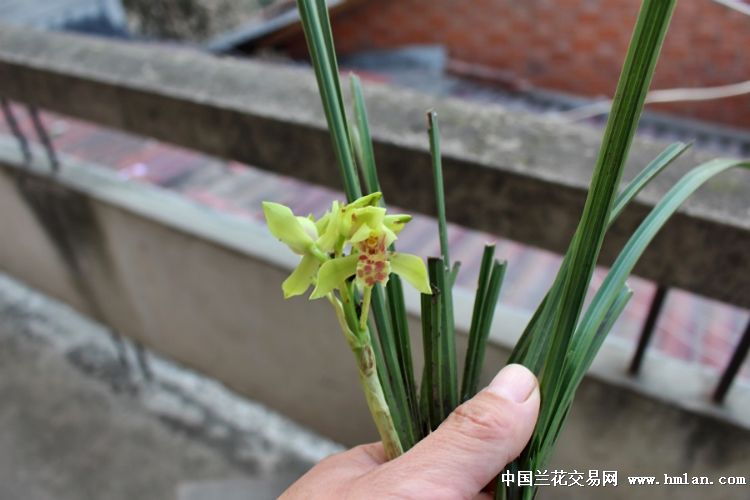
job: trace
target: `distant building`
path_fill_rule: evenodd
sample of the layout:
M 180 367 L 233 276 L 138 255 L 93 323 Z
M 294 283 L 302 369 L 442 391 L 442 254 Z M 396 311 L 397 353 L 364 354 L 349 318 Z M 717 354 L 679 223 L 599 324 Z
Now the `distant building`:
M 471 0 L 349 0 L 332 2 L 332 24 L 338 52 L 342 55 L 420 45 L 442 45 L 447 53 L 446 69 L 453 74 L 488 81 L 509 89 L 543 89 L 590 97 L 609 97 L 613 94 L 640 3 L 632 0 Z M 678 4 L 655 77 L 654 88 L 707 87 L 734 84 L 750 80 L 750 17 L 716 0 L 689 0 Z M 649 108 L 691 118 L 743 128 L 750 128 L 750 94 L 713 100 L 654 105 Z M 285 22 L 268 31 L 255 27 L 255 36 L 237 43 L 246 50 L 271 47 L 295 57 L 306 57 L 304 37 L 298 23 Z
M 127 37 L 126 16 L 120 0 L 0 0 L 0 21 L 12 24 L 23 25 L 46 29 L 84 32 L 106 36 Z

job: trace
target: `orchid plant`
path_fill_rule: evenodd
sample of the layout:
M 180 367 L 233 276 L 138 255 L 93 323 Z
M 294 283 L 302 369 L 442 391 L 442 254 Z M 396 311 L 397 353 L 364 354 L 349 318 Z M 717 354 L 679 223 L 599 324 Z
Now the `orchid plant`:
M 479 275 L 462 377 L 458 376 L 452 289 L 461 264 L 450 262 L 437 113 L 428 112 L 428 128 L 441 252 L 425 264 L 420 257 L 395 251 L 395 242 L 411 216 L 388 214 L 380 187 L 363 92 L 357 76 L 351 78 L 354 118 L 346 116 L 326 0 L 297 0 L 298 6 L 348 203 L 335 202 L 321 218 L 296 216 L 288 207 L 267 201 L 263 207 L 270 231 L 302 259 L 282 286 L 285 297 L 301 296 L 312 286 L 311 299 L 326 298 L 333 307 L 343 333 L 356 358 L 365 397 L 389 459 L 398 456 L 436 428 L 458 405 L 476 394 L 492 321 L 507 263 L 496 260 L 492 244 L 485 248 Z M 650 241 L 688 196 L 715 175 L 734 167 L 750 168 L 749 162 L 722 158 L 702 164 L 684 176 L 649 213 L 622 250 L 588 307 L 583 305 L 606 232 L 633 198 L 654 178 L 689 147 L 679 142 L 670 146 L 621 189 L 620 180 L 662 44 L 677 0 L 643 0 L 608 120 L 583 213 L 555 281 L 513 348 L 509 362 L 522 363 L 538 375 L 542 399 L 538 423 L 527 448 L 508 468 L 508 472 L 544 470 L 563 427 L 577 389 L 607 335 L 633 293 L 625 282 Z M 418 387 L 413 366 L 401 277 L 420 292 L 424 369 Z M 534 499 L 536 487 L 496 482 L 496 499 Z
M 311 299 L 327 298 L 333 307 L 344 335 L 356 358 L 361 382 L 373 417 L 389 457 L 398 456 L 403 451 L 379 380 L 368 322 L 373 286 L 386 286 L 392 272 L 402 277 L 422 293 L 430 295 L 431 291 L 425 264 L 420 257 L 390 249 L 398 234 L 411 219 L 408 215 L 388 215 L 385 208 L 377 206 L 381 198 L 381 192 L 375 192 L 346 204 L 334 201 L 330 210 L 317 220 L 311 215 L 305 217 L 295 216 L 290 208 L 276 203 L 264 202 L 263 209 L 270 231 L 294 252 L 302 256 L 299 264 L 281 286 L 286 298 L 303 294 L 312 286 Z M 352 308 L 356 296 L 362 296 L 358 308 Z

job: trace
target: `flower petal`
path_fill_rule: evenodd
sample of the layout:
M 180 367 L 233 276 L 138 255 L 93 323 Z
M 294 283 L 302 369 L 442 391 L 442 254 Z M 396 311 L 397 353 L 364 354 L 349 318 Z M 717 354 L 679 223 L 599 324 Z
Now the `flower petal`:
M 433 294 L 430 286 L 426 267 L 422 259 L 416 255 L 394 252 L 389 260 L 391 265 L 391 271 L 396 273 L 407 281 L 419 291 L 424 294 Z
M 381 207 L 365 207 L 354 211 L 353 213 L 356 219 L 356 225 L 366 224 L 374 228 L 380 227 L 383 223 L 386 212 L 386 209 Z
M 341 234 L 348 240 L 363 226 L 366 225 L 376 230 L 382 227 L 383 221 L 386 211 L 384 208 L 367 206 L 362 208 L 352 209 L 347 206 L 342 212 Z
M 320 266 L 320 261 L 311 254 L 306 254 L 302 259 L 297 267 L 287 279 L 282 283 L 282 289 L 284 293 L 284 297 L 288 298 L 299 295 L 304 294 L 313 283 L 313 279 L 317 273 Z
M 363 196 L 346 205 L 346 209 L 355 209 L 370 206 L 376 206 L 382 197 L 382 192 L 373 192 L 373 193 Z
M 321 250 L 326 253 L 333 251 L 341 236 L 340 231 L 342 217 L 340 205 L 337 201 L 334 201 L 332 207 L 331 212 L 324 216 L 326 219 L 325 228 L 319 228 L 320 237 L 318 239 L 316 243 Z
M 387 227 L 386 226 L 382 226 L 381 230 L 385 236 L 384 243 L 385 241 L 385 248 L 390 247 L 390 246 L 397 238 L 396 234 Z
M 357 243 L 368 239 L 373 231 L 371 227 L 367 225 L 362 225 L 349 239 L 350 243 Z
M 316 230 L 319 235 L 322 235 L 326 230 L 331 217 L 331 212 L 327 211 L 324 215 L 315 222 Z
M 311 215 L 307 217 L 296 216 L 296 218 L 306 233 L 310 236 L 312 240 L 318 239 L 318 231 L 314 220 Z
M 396 234 L 400 233 L 400 231 L 404 228 L 405 224 L 412 220 L 412 216 L 405 214 L 395 214 L 391 215 L 386 215 L 383 222 L 385 226 Z
M 310 297 L 311 300 L 323 297 L 339 286 L 356 272 L 356 265 L 358 257 L 356 254 L 330 260 L 323 263 L 318 272 L 317 284 Z
M 273 235 L 287 245 L 297 254 L 304 254 L 314 244 L 313 240 L 300 223 L 289 207 L 277 203 L 267 202 L 262 202 L 263 209 L 269 229 Z

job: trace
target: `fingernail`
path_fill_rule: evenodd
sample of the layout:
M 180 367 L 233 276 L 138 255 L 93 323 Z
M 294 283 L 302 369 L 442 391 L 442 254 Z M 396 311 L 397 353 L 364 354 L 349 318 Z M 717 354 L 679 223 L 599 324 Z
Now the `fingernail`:
M 497 374 L 488 387 L 488 390 L 505 398 L 517 403 L 525 402 L 531 395 L 537 384 L 536 378 L 526 367 L 516 364 L 512 364 L 506 366 Z

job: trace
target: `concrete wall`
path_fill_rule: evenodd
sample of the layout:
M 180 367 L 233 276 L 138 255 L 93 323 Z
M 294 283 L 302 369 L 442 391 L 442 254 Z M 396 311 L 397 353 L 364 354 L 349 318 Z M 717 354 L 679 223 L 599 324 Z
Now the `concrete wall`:
M 239 393 L 251 397 L 332 438 L 350 445 L 376 438 L 355 375 L 355 366 L 331 311 L 324 304 L 300 299 L 283 301 L 279 285 L 296 261 L 263 228 L 213 212 L 169 193 L 137 183 L 124 182 L 110 172 L 64 159 L 61 173 L 55 177 L 46 172 L 44 164 L 21 167 L 16 148 L 0 144 L 0 269 L 71 305 L 161 353 L 217 379 Z M 613 343 L 607 343 L 582 387 L 552 467 L 568 470 L 606 469 L 645 474 L 745 475 L 750 468 L 750 388 L 737 385 L 722 409 L 706 403 L 714 380 L 675 361 L 648 357 L 641 379 L 633 380 L 623 376 L 630 353 Z M 501 365 L 528 315 L 501 307 L 496 319 L 484 375 L 486 381 Z M 647 498 L 746 498 L 746 488 L 695 488 L 650 489 Z M 541 498 L 601 498 L 602 489 L 554 489 Z M 458 289 L 456 298 L 458 326 L 465 332 L 471 308 L 470 294 Z M 612 499 L 632 498 L 634 492 L 621 488 L 606 491 Z M 409 310 L 416 312 L 417 296 L 408 295 Z M 416 321 L 412 321 L 412 334 L 419 335 Z
M 0 26 L 0 94 L 10 99 L 227 158 L 309 182 L 340 188 L 340 182 L 314 76 L 309 69 L 242 59 L 221 58 L 172 47 L 120 43 L 98 39 Z M 424 114 L 431 107 L 440 113 L 445 184 L 452 187 L 446 194 L 446 209 L 451 222 L 563 254 L 578 223 L 602 135 L 591 127 L 577 127 L 531 115 L 462 100 L 442 99 L 381 85 L 365 86 L 381 186 L 392 204 L 416 213 L 435 214 L 434 195 L 430 183 L 421 182 L 432 174 Z M 666 225 L 639 261 L 635 274 L 669 287 L 675 287 L 750 309 L 750 238 L 750 219 L 747 215 L 750 179 L 746 172 L 729 172 L 702 187 Z M 702 152 L 688 151 L 648 186 L 614 223 L 602 248 L 601 263 L 611 263 L 646 214 L 686 170 L 709 158 Z M 667 145 L 641 139 L 635 140 L 623 178 L 631 179 Z

